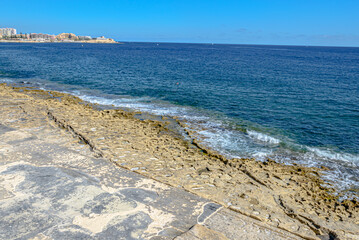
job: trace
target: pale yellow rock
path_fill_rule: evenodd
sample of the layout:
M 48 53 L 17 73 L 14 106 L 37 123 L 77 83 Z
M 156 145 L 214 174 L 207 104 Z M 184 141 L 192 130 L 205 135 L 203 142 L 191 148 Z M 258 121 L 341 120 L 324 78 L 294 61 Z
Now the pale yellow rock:
M 332 190 L 322 186 L 321 169 L 283 165 L 270 160 L 266 162 L 260 162 L 253 159 L 228 159 L 204 147 L 199 143 L 192 144 L 185 141 L 169 129 L 164 122 L 148 120 L 142 121 L 135 118 L 132 113 L 117 109 L 98 111 L 95 106 L 84 102 L 79 98 L 63 93 L 22 88 L 13 88 L 0 83 L 0 97 L 10 99 L 21 107 L 23 116 L 14 116 L 14 124 L 22 124 L 15 122 L 21 117 L 34 118 L 22 128 L 34 128 L 43 126 L 44 122 L 67 130 L 99 156 L 103 156 L 123 168 L 133 169 L 142 174 L 169 185 L 176 187 L 180 186 L 189 191 L 222 204 L 248 216 L 265 221 L 272 226 L 279 226 L 288 231 L 293 232 L 301 236 L 312 236 L 316 234 L 321 234 L 327 235 L 331 232 L 348 236 L 359 235 L 358 221 L 359 217 L 359 203 L 353 200 L 339 201 Z M 11 150 L 2 143 L 3 148 L 1 155 Z M 195 138 L 192 132 L 188 132 L 189 136 Z M 21 137 L 26 140 L 26 135 Z
M 203 226 L 198 224 L 196 224 L 187 232 L 178 237 L 175 238 L 175 240 L 228 240 L 228 238 L 226 237 L 221 233 L 214 231 Z

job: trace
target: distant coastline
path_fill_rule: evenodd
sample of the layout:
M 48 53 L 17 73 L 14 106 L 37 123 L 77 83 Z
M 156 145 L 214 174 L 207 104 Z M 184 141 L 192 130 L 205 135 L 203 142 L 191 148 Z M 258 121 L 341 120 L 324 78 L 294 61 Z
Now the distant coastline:
M 39 33 L 28 33 L 22 34 L 24 33 L 17 34 L 17 30 L 13 28 L 0 28 L 0 42 L 8 42 L 31 43 L 44 43 L 67 42 L 90 43 L 119 43 L 111 38 L 107 38 L 103 36 L 99 37 L 83 36 L 78 36 L 72 33 L 63 33 L 56 35 L 47 34 Z
M 71 41 L 46 41 L 28 40 L 6 40 L 0 39 L 0 43 L 96 43 L 113 44 L 123 44 L 122 42 L 118 42 L 113 40 L 114 41 L 107 41 L 89 40 Z

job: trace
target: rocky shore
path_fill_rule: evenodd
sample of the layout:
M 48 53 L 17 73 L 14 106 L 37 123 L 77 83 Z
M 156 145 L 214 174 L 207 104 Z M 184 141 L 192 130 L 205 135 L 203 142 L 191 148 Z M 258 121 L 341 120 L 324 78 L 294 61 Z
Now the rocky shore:
M 227 159 L 219 154 L 205 148 L 188 134 L 189 141 L 185 140 L 169 127 L 170 123 L 165 121 L 141 120 L 135 117 L 136 113 L 128 112 L 119 109 L 101 110 L 97 107 L 71 95 L 52 91 L 45 91 L 21 87 L 16 87 L 0 84 L 0 97 L 22 99 L 18 107 L 32 117 L 35 125 L 38 116 L 44 116 L 53 124 L 70 132 L 81 142 L 89 146 L 95 154 L 111 161 L 119 167 L 128 169 L 166 184 L 180 188 L 223 205 L 233 210 L 271 225 L 290 232 L 306 239 L 359 239 L 359 203 L 355 200 L 349 200 L 339 201 L 334 190 L 324 186 L 320 174 L 327 169 L 308 168 L 301 166 L 292 166 L 280 164 L 273 161 L 259 162 L 254 159 Z

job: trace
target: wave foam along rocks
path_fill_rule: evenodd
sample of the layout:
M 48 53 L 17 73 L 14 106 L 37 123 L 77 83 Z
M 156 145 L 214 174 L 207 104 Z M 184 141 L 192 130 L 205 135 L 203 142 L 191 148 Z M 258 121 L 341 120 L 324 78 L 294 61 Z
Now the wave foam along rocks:
M 252 130 L 247 130 L 247 133 L 250 137 L 260 141 L 272 144 L 279 144 L 280 142 L 280 140 L 275 138 L 262 133 L 257 132 Z

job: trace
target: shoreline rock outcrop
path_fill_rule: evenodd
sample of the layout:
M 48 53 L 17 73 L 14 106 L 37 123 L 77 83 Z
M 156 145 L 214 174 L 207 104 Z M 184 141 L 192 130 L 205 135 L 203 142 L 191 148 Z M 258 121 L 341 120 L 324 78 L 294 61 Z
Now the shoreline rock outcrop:
M 335 194 L 335 190 L 324 186 L 321 177 L 322 169 L 312 168 L 295 165 L 284 165 L 271 160 L 260 162 L 253 159 L 227 159 L 195 142 L 189 142 L 177 136 L 167 126 L 165 122 L 150 120 L 142 120 L 135 118 L 134 114 L 119 109 L 99 110 L 92 104 L 85 102 L 74 96 L 64 93 L 9 86 L 5 84 L 0 84 L 0 92 L 3 96 L 26 99 L 20 107 L 27 112 L 46 116 L 50 122 L 69 131 L 81 141 L 91 147 L 98 155 L 110 160 L 119 167 L 125 168 L 167 184 L 181 188 L 221 204 L 233 210 L 293 233 L 307 239 L 318 239 L 323 236 L 329 239 L 358 239 L 359 233 L 359 204 L 355 199 L 351 200 L 340 201 Z

